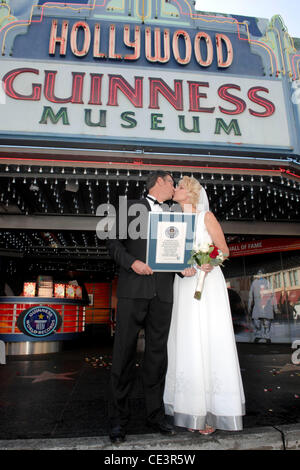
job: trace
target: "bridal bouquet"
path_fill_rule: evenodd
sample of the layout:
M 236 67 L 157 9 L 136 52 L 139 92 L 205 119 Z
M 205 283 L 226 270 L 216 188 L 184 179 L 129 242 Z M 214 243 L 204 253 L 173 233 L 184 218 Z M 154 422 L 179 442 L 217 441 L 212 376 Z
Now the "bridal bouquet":
M 196 263 L 199 267 L 204 264 L 209 264 L 213 266 L 221 266 L 225 258 L 224 254 L 214 244 L 210 243 L 206 243 L 198 246 L 196 250 L 192 250 L 190 259 L 187 263 L 192 264 Z M 201 269 L 198 274 L 196 289 L 194 296 L 195 299 L 200 300 L 203 288 L 204 280 L 207 273 Z

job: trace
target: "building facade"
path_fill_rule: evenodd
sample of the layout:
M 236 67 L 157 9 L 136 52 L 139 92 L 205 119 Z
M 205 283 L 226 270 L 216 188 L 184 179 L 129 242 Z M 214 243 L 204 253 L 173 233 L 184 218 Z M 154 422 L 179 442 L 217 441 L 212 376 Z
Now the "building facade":
M 195 176 L 208 191 L 211 209 L 222 224 L 231 252 L 231 258 L 223 269 L 229 289 L 237 340 L 253 341 L 256 334 L 249 297 L 253 280 L 262 279 L 262 295 L 274 299 L 270 339 L 287 342 L 299 338 L 300 299 L 299 256 L 300 239 L 299 208 L 300 186 L 300 39 L 290 37 L 281 16 L 268 19 L 196 11 L 192 0 L 76 0 L 59 2 L 40 0 L 21 2 L 5 0 L 0 3 L 0 249 L 2 289 L 20 296 L 24 283 L 44 274 L 63 282 L 73 273 L 89 286 L 90 295 L 97 291 L 107 300 L 105 305 L 98 299 L 99 310 L 91 304 L 89 322 L 109 322 L 110 312 L 115 305 L 114 283 L 118 272 L 107 254 L 104 238 L 99 235 L 107 203 L 117 206 L 119 197 L 140 198 L 145 194 L 145 180 L 152 169 L 168 169 L 177 181 L 184 174 Z M 268 339 L 261 326 L 262 339 Z M 99 284 L 107 286 L 105 295 Z

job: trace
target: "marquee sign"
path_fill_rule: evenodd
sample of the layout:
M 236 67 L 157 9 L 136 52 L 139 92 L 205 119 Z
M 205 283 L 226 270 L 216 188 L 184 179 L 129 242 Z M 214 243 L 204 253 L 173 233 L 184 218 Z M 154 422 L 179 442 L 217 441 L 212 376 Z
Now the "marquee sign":
M 19 132 L 30 135 L 35 134 L 90 137 L 100 140 L 106 138 L 114 140 L 156 140 L 176 143 L 182 141 L 193 143 L 206 142 L 217 144 L 226 142 L 237 144 L 275 147 L 282 147 L 284 143 L 290 145 L 287 119 L 278 109 L 284 109 L 284 98 L 281 84 L 277 82 L 242 78 L 226 81 L 223 76 L 169 72 L 162 74 L 152 71 L 135 69 L 135 74 L 127 70 L 118 72 L 112 67 L 102 67 L 100 74 L 97 67 L 91 66 L 84 72 L 70 64 L 51 63 L 46 69 L 38 64 L 32 63 L 30 68 L 24 61 L 6 61 L 3 65 L 3 82 L 6 95 L 10 101 L 5 115 L 0 116 L 1 129 L 8 134 Z M 26 113 L 20 113 L 22 106 Z
M 2 50 L 0 77 L 2 86 L 0 93 L 0 138 L 20 138 L 34 140 L 89 142 L 97 146 L 103 143 L 145 145 L 174 145 L 183 147 L 230 148 L 241 147 L 254 150 L 293 150 L 292 129 L 287 106 L 285 81 L 279 71 L 276 54 L 262 38 L 264 27 L 252 19 L 205 15 L 195 12 L 193 2 L 185 0 L 139 1 L 95 0 L 58 2 L 31 0 L 22 10 L 15 1 L 0 4 L 0 46 Z

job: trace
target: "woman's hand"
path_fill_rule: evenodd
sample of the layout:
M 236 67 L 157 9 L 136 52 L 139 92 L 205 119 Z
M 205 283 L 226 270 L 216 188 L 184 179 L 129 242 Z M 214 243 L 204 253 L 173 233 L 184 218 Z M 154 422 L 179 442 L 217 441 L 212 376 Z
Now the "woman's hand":
M 202 264 L 204 265 L 200 265 L 202 266 L 198 268 L 205 272 L 208 273 L 212 271 L 213 267 L 211 264 Z
M 180 273 L 185 277 L 191 277 L 195 275 L 196 273 L 196 269 L 192 267 L 190 268 L 186 268 Z

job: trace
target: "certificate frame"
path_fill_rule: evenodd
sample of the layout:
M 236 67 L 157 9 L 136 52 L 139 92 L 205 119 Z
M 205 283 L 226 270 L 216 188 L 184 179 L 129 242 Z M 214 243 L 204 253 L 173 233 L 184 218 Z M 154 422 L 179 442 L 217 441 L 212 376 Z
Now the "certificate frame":
M 146 262 L 154 272 L 180 272 L 190 266 L 188 262 L 190 258 L 194 243 L 194 237 L 196 213 L 172 212 L 149 212 L 148 225 Z M 168 236 L 162 241 L 160 236 L 162 229 L 165 234 L 165 227 L 167 227 L 167 234 L 168 232 L 168 228 L 175 231 L 179 237 L 177 245 L 179 247 L 180 259 L 176 261 L 176 255 L 171 261 L 167 255 L 165 261 L 161 261 L 160 253 L 164 250 L 164 243 Z M 174 235 L 172 238 L 175 239 Z M 176 242 L 174 246 L 176 247 Z

